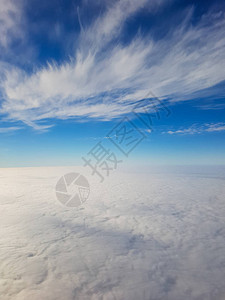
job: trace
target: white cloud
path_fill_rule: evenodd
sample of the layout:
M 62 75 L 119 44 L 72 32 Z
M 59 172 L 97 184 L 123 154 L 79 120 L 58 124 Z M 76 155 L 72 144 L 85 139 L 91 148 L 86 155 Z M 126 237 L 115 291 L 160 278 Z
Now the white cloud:
M 134 171 L 110 173 L 110 179 L 99 185 L 99 177 L 92 176 L 89 169 L 83 167 L 21 168 L 0 169 L 0 205 L 1 213 L 0 282 L 1 300 L 48 299 L 60 300 L 107 299 L 139 300 L 160 299 L 174 300 L 187 299 L 191 300 L 202 299 L 224 299 L 225 288 L 224 284 L 225 270 L 224 217 L 225 213 L 224 196 L 225 192 L 224 177 L 225 168 L 217 167 L 165 168 L 165 172 L 150 168 L 144 170 L 140 167 Z M 54 188 L 59 178 L 63 175 L 72 172 L 78 172 L 85 175 L 90 184 L 91 192 L 89 199 L 79 208 L 64 207 L 57 201 Z
M 23 129 L 21 128 L 23 127 L 17 127 L 14 126 L 10 127 L 0 127 L 0 133 L 8 133 L 13 132 L 19 130 Z
M 187 128 L 180 129 L 176 130 L 170 130 L 163 133 L 167 133 L 171 135 L 177 134 L 186 135 L 186 134 L 190 135 L 197 134 L 201 134 L 207 132 L 218 132 L 225 131 L 225 123 L 212 123 L 210 124 L 206 124 L 198 126 L 196 125 L 192 125 L 191 127 Z
M 206 104 L 195 106 L 198 108 L 202 110 L 218 110 L 225 109 L 225 103 L 209 103 L 211 104 Z
M 21 1 L 10 0 L 4 1 L 6 0 L 0 0 L 0 46 L 5 47 L 3 48 L 7 47 L 13 36 L 19 37 L 17 36 L 21 34 L 21 33 L 18 26 L 17 26 L 20 21 L 21 15 L 20 3 Z
M 217 123 L 219 124 L 210 124 L 206 130 L 208 132 L 214 132 L 225 131 L 225 124 L 221 123 Z
M 149 35 L 144 36 L 140 34 L 134 38 L 130 44 L 126 45 L 118 43 L 113 43 L 108 47 L 109 43 L 120 36 L 125 21 L 148 3 L 144 0 L 138 1 L 123 0 L 109 6 L 108 10 L 92 24 L 81 32 L 75 57 L 68 62 L 61 65 L 50 64 L 30 75 L 19 69 L 5 70 L 6 80 L 1 84 L 5 100 L 2 104 L 0 112 L 6 114 L 9 120 L 20 120 L 28 124 L 34 124 L 41 120 L 52 118 L 63 119 L 73 117 L 86 116 L 94 118 L 109 119 L 119 116 L 130 111 L 135 102 L 141 99 L 151 90 L 160 98 L 164 98 L 168 96 L 173 96 L 175 100 L 184 99 L 189 94 L 199 90 L 210 87 L 225 79 L 225 38 L 224 34 L 225 24 L 223 15 L 207 15 L 196 27 L 188 26 L 191 15 L 191 10 L 184 23 L 162 40 L 156 41 Z M 152 9 L 154 8 L 157 2 L 153 2 Z M 107 93 L 107 97 L 102 97 L 103 93 Z

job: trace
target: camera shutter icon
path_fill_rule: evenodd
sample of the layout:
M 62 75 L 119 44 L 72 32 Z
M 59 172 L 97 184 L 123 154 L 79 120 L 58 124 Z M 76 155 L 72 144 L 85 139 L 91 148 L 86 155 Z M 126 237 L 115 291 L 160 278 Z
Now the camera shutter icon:
M 88 199 L 90 192 L 90 187 L 87 179 L 82 175 L 78 173 L 68 173 L 61 177 L 57 183 L 55 188 L 56 192 L 56 196 L 59 202 L 64 205 L 68 207 L 77 207 L 82 204 Z

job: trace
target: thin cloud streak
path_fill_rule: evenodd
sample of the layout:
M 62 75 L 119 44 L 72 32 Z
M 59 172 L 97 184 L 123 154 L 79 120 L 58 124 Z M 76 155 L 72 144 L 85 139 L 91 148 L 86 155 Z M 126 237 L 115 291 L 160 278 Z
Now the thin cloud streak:
M 221 132 L 225 131 L 225 123 L 213 123 L 215 124 L 210 123 L 212 124 L 196 125 L 192 125 L 192 126 L 188 128 L 184 128 L 176 130 L 170 130 L 166 132 L 163 132 L 172 135 L 191 135 L 207 133 L 217 132 Z
M 23 129 L 22 127 L 0 127 L 0 133 L 9 133 Z

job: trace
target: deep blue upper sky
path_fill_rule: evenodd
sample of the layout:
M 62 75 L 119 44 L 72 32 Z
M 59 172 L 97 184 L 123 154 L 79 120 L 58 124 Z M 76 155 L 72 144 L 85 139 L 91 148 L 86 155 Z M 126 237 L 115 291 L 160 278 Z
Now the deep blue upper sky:
M 99 141 L 128 163 L 139 162 L 153 164 L 225 164 L 225 158 L 225 21 L 225 1 L 152 0 L 90 1 L 53 0 L 49 1 L 25 0 L 0 0 L 0 158 L 0 166 L 74 165 L 83 163 L 81 157 L 86 155 Z M 124 124 L 129 127 L 129 120 L 134 123 L 138 132 L 146 137 L 126 156 L 112 142 L 117 133 L 110 138 L 106 138 L 108 132 L 117 127 L 124 118 L 128 118 Z M 143 121 L 152 116 L 151 129 Z M 172 113 L 166 116 L 166 108 Z

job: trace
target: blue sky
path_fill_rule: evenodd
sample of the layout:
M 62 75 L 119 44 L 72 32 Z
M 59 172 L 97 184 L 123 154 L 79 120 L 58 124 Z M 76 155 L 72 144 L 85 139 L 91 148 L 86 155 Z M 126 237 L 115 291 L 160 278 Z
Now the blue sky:
M 96 0 L 71 1 L 53 0 L 49 1 L 25 0 L 0 0 L 0 167 L 58 165 L 74 165 L 83 163 L 82 158 L 99 142 L 127 163 L 158 164 L 225 164 L 225 17 L 225 1 L 127 0 L 116 1 Z M 110 138 L 106 138 L 107 134 L 122 121 L 135 123 L 137 131 L 145 138 L 126 156 L 112 142 L 114 135 Z M 152 119 L 151 129 L 142 121 Z M 166 110 L 170 111 L 169 117 Z

